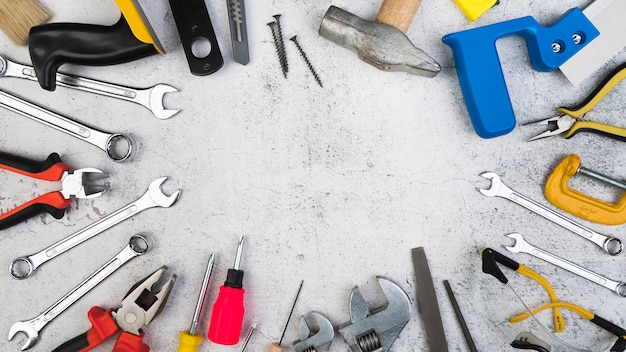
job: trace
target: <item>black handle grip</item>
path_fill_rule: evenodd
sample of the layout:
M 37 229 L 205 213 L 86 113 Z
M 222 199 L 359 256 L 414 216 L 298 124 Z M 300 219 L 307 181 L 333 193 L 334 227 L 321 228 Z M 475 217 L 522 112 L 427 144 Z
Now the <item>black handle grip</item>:
M 158 53 L 153 45 L 142 42 L 135 37 L 123 15 L 114 26 L 105 26 L 75 23 L 52 23 L 33 27 L 30 32 L 29 39 L 29 50 L 33 66 L 38 80 L 42 88 L 52 91 L 56 89 L 56 72 L 62 64 L 67 63 L 83 65 L 100 66 L 124 63 Z
M 51 352 L 77 352 L 85 348 L 89 347 L 89 342 L 87 337 L 87 333 L 84 333 L 64 343 Z
M 56 219 L 60 219 L 64 216 L 66 208 L 56 208 L 48 204 L 40 203 L 34 203 L 24 208 L 10 214 L 8 213 L 0 215 L 0 230 L 3 230 L 35 216 L 44 213 L 48 213 Z
M 47 159 L 41 162 L 36 161 L 18 156 L 5 153 L 0 153 L 0 168 L 4 165 L 30 173 L 39 173 L 44 171 L 48 169 L 54 165 L 62 162 L 61 158 L 57 153 L 53 153 L 48 156 Z

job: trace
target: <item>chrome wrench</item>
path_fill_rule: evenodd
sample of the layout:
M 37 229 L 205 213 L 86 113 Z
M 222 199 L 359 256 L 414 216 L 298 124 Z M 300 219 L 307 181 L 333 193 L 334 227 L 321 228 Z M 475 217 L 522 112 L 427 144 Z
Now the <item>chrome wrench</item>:
M 16 322 L 11 327 L 9 331 L 8 340 L 10 341 L 19 333 L 24 334 L 27 338 L 25 342 L 21 347 L 21 351 L 29 349 L 37 343 L 39 337 L 39 333 L 43 328 L 60 314 L 109 276 L 128 261 L 147 252 L 151 245 L 149 241 L 146 237 L 139 235 L 133 235 L 127 246 L 114 257 L 68 293 L 38 316 L 29 320 Z
M 165 195 L 162 191 L 160 187 L 168 177 L 161 177 L 152 182 L 144 195 L 134 202 L 126 206 L 56 243 L 35 254 L 14 259 L 9 266 L 9 273 L 15 279 L 24 279 L 32 275 L 38 267 L 57 256 L 74 247 L 146 209 L 157 207 L 162 207 L 167 208 L 172 206 L 177 200 L 181 191 L 179 190 L 170 196 Z
M 0 106 L 36 121 L 94 145 L 104 151 L 105 151 L 108 157 L 117 162 L 125 160 L 132 154 L 133 148 L 133 143 L 130 137 L 126 135 L 118 133 L 110 134 L 91 128 L 39 106 L 0 90 Z
M 521 234 L 517 233 L 513 233 L 506 236 L 515 240 L 514 246 L 510 247 L 505 246 L 506 249 L 514 253 L 527 253 L 571 272 L 588 280 L 605 287 L 615 292 L 621 297 L 626 297 L 626 283 L 622 282 L 614 281 L 593 272 L 576 264 L 559 257 L 546 251 L 536 247 L 525 241 Z
M 524 207 L 549 220 L 594 243 L 600 247 L 607 253 L 611 255 L 619 255 L 623 250 L 623 244 L 621 240 L 617 238 L 601 234 L 592 230 L 569 219 L 550 209 L 545 207 L 525 196 L 511 189 L 504 184 L 499 176 L 493 172 L 486 172 L 481 174 L 481 176 L 491 180 L 491 187 L 488 189 L 478 189 L 482 194 L 489 197 L 497 196 L 507 199 Z
M 56 79 L 57 85 L 102 95 L 132 102 L 143 106 L 150 110 L 157 119 L 167 119 L 178 113 L 180 110 L 165 109 L 163 105 L 163 99 L 166 93 L 177 92 L 177 89 L 167 84 L 158 84 L 150 88 L 138 89 L 123 86 L 87 78 L 56 73 Z M 10 77 L 26 79 L 33 81 L 38 81 L 33 67 L 15 63 L 0 55 L 0 77 Z

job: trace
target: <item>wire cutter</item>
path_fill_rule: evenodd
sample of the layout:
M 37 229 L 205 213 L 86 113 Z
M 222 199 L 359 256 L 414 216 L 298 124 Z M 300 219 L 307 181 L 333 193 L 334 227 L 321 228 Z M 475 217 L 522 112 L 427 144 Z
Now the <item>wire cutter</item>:
M 580 104 L 572 107 L 561 107 L 557 110 L 563 115 L 553 117 L 528 124 L 526 125 L 548 125 L 550 129 L 527 140 L 531 141 L 560 134 L 563 134 L 563 138 L 569 139 L 579 132 L 590 132 L 599 134 L 622 141 L 626 141 L 626 128 L 622 128 L 593 121 L 583 121 L 579 120 L 596 105 L 619 83 L 626 77 L 626 63 L 619 66 L 610 73 L 604 79 L 594 90 L 591 94 L 584 99 Z
M 0 231 L 40 213 L 46 212 L 58 219 L 63 218 L 66 208 L 72 203 L 72 197 L 88 199 L 97 197 L 104 193 L 107 187 L 99 185 L 91 185 L 90 182 L 95 179 L 101 179 L 108 176 L 102 171 L 94 168 L 87 168 L 71 171 L 70 167 L 63 162 L 57 153 L 51 153 L 43 163 L 12 155 L 0 153 L 0 168 L 12 172 L 44 181 L 62 181 L 62 187 L 60 191 L 54 191 L 44 194 L 0 215 Z
M 92 326 L 88 331 L 70 340 L 53 350 L 53 352 L 82 352 L 89 351 L 98 346 L 121 330 L 112 351 L 117 352 L 149 352 L 151 348 L 142 341 L 146 333 L 142 330 L 143 326 L 150 324 L 160 313 L 164 307 L 176 279 L 176 274 L 171 275 L 167 280 L 162 277 L 168 268 L 163 266 L 145 278 L 133 285 L 122 301 L 120 307 L 116 309 L 110 308 L 106 310 L 98 306 L 92 307 L 87 314 Z

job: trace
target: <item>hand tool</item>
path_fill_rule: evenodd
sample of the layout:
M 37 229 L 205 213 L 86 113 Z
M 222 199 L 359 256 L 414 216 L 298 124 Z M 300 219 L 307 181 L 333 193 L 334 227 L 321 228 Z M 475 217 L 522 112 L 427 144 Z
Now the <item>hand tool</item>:
M 282 346 L 282 342 L 286 332 L 288 326 L 290 321 L 298 299 L 303 285 L 303 279 L 301 282 L 293 303 L 282 333 L 280 339 L 278 343 L 272 343 L 270 347 L 269 352 L 282 352 L 286 349 Z
M 448 280 L 444 280 L 444 284 L 447 293 L 450 299 L 454 311 L 461 326 L 462 331 L 468 345 L 470 352 L 478 352 L 475 344 L 462 313 L 459 306 Z
M 207 266 L 196 306 L 194 312 L 191 325 L 189 330 L 181 332 L 179 336 L 180 344 L 177 352 L 196 352 L 198 347 L 202 342 L 202 335 L 197 333 L 197 327 L 204 302 L 210 279 L 211 274 L 215 259 L 215 254 L 211 253 Z
M 0 106 L 47 126 L 89 143 L 99 148 L 105 152 L 110 159 L 117 162 L 123 161 L 130 157 L 133 151 L 133 141 L 129 136 L 119 133 L 106 133 L 77 122 L 20 98 L 0 90 Z
M 626 297 L 626 283 L 612 280 L 595 273 L 589 270 L 546 251 L 536 247 L 525 241 L 521 234 L 517 233 L 513 233 L 506 236 L 515 240 L 514 246 L 505 246 L 506 249 L 514 253 L 527 253 L 571 272 L 586 279 L 611 290 L 615 292 L 621 297 Z
M 77 23 L 51 23 L 33 27 L 29 35 L 29 52 L 36 75 L 41 87 L 47 90 L 56 90 L 56 70 L 65 63 L 98 66 L 118 64 L 135 60 L 159 53 L 164 54 L 165 52 L 149 24 L 137 0 L 114 0 L 121 11 L 121 18 L 113 26 L 106 26 Z
M 274 42 L 275 47 L 283 75 L 286 78 L 289 69 L 284 42 L 284 38 L 282 33 L 282 29 L 280 23 L 280 15 L 274 15 L 275 21 L 267 24 L 270 28 Z
M 0 229 L 5 229 L 45 211 L 57 219 L 63 218 L 66 209 L 72 202 L 72 198 L 91 199 L 98 197 L 104 193 L 107 186 L 92 184 L 91 181 L 97 180 L 107 177 L 101 170 L 93 168 L 84 168 L 72 171 L 70 167 L 63 162 L 57 153 L 52 153 L 42 162 L 32 160 L 0 152 L 0 168 L 9 171 L 33 178 L 46 181 L 61 181 L 61 190 L 49 192 L 39 196 L 15 208 L 0 214 Z
M 530 16 L 510 20 L 446 35 L 442 38 L 443 42 L 451 47 L 460 85 L 469 115 L 476 133 L 483 138 L 492 138 L 506 134 L 513 130 L 516 124 L 515 117 L 497 50 L 496 41 L 501 38 L 520 34 L 525 39 L 531 64 L 537 71 L 546 72 L 555 70 L 600 34 L 594 24 L 576 7 L 564 14 L 555 24 L 545 27 Z
M 148 276 L 136 283 L 132 287 L 122 300 L 119 308 L 104 309 L 98 306 L 92 307 L 88 313 L 88 318 L 92 325 L 91 329 L 56 348 L 53 352 L 71 352 L 88 351 L 98 346 L 121 330 L 112 351 L 133 351 L 150 352 L 149 346 L 142 341 L 146 333 L 141 329 L 153 321 L 161 312 L 164 308 L 176 279 L 176 274 L 171 275 L 167 280 L 163 276 L 168 267 L 163 266 Z
M 582 11 L 593 23 L 596 28 L 600 31 L 601 35 L 582 50 L 559 67 L 561 71 L 570 82 L 575 86 L 577 86 L 599 69 L 622 50 L 626 44 L 623 34 L 626 30 L 626 25 L 620 15 L 626 12 L 626 2 L 619 0 L 595 0 Z
M 244 0 L 226 0 L 229 16 L 229 22 L 234 60 L 243 65 L 247 65 L 249 62 L 249 51 L 248 47 L 247 24 L 245 12 L 245 5 Z
M 545 190 L 546 199 L 559 208 L 581 218 L 594 222 L 609 225 L 617 225 L 626 223 L 626 193 L 623 193 L 619 201 L 614 204 L 598 199 L 594 198 L 579 191 L 572 189 L 568 186 L 570 179 L 579 173 L 621 188 L 626 192 L 626 184 L 594 171 L 582 167 L 578 155 L 573 154 L 566 157 L 555 169 L 549 177 L 546 183 Z
M 239 241 L 235 261 L 233 268 L 228 270 L 226 280 L 223 286 L 220 287 L 220 291 L 217 299 L 213 306 L 209 329 L 208 330 L 208 339 L 215 343 L 226 345 L 233 345 L 239 342 L 245 309 L 244 308 L 244 296 L 243 281 L 244 271 L 240 269 L 240 265 L 245 237 L 242 236 Z
M 169 0 L 170 5 L 189 67 L 192 74 L 197 75 L 208 75 L 217 71 L 222 67 L 224 62 L 205 2 L 204 0 Z
M 167 84 L 158 84 L 150 88 L 141 89 L 137 89 L 82 77 L 56 73 L 56 80 L 57 85 L 128 101 L 144 106 L 148 109 L 159 119 L 168 119 L 181 110 L 164 109 L 163 100 L 165 94 L 171 92 L 177 92 L 177 89 Z M 37 81 L 34 68 L 14 62 L 0 55 L 0 77 L 11 77 Z
M 511 346 L 518 349 L 533 350 L 540 352 L 550 352 L 551 348 L 548 344 L 543 341 L 539 339 L 530 332 L 522 332 L 516 336 L 515 340 L 511 344 Z
M 39 332 L 51 321 L 86 294 L 120 267 L 131 259 L 144 254 L 150 249 L 150 243 L 148 238 L 142 235 L 133 235 L 127 246 L 119 253 L 91 275 L 68 293 L 38 316 L 29 320 L 17 322 L 12 325 L 9 331 L 8 340 L 10 341 L 19 333 L 24 334 L 27 339 L 21 348 L 22 351 L 29 349 L 35 345 L 39 337 Z
M 411 313 L 411 304 L 407 295 L 399 286 L 387 279 L 377 276 L 377 281 L 387 301 L 386 305 L 371 311 L 358 286 L 353 289 L 350 296 L 350 322 L 337 329 L 353 352 L 387 352 L 391 347 L 410 319 Z
M 416 280 L 416 293 L 418 305 L 418 309 L 421 314 L 425 329 L 429 347 L 431 351 L 448 351 L 448 347 L 446 339 L 436 294 L 424 249 L 423 247 L 418 247 L 411 250 L 412 260 L 414 268 Z
M 607 253 L 611 255 L 619 255 L 623 250 L 623 244 L 621 240 L 617 238 L 601 234 L 562 216 L 554 211 L 539 204 L 525 196 L 511 189 L 503 183 L 499 175 L 493 172 L 486 172 L 480 175 L 491 180 L 491 188 L 478 190 L 485 196 L 492 197 L 496 196 L 510 200 L 561 226 L 601 247 Z
M 578 105 L 571 107 L 562 107 L 557 110 L 561 115 L 530 123 L 525 125 L 548 125 L 550 129 L 527 140 L 530 141 L 561 134 L 564 138 L 569 139 L 579 132 L 590 132 L 606 136 L 621 141 L 626 141 L 626 128 L 621 128 L 592 121 L 582 121 L 581 118 L 594 107 L 620 82 L 626 77 L 626 62 L 608 74 L 598 86 Z
M 493 7 L 499 3 L 499 0 L 455 0 L 455 2 L 469 20 L 473 22 L 483 15 Z
M 18 1 L 10 0 L 0 0 L 0 28 L 15 45 L 23 46 L 27 44 L 29 31 L 34 26 L 42 24 L 48 21 L 51 16 L 47 9 L 40 4 L 38 0 L 22 0 Z
M 257 325 L 256 321 L 255 323 L 253 323 L 246 336 L 243 343 L 241 348 L 239 352 L 244 352 L 253 334 L 256 329 Z
M 299 340 L 294 343 L 293 347 L 295 352 L 319 352 L 328 351 L 333 340 L 334 336 L 334 329 L 330 321 L 323 314 L 316 312 L 309 313 L 313 318 L 317 326 L 317 331 L 313 334 L 304 316 L 302 316 L 299 325 Z
M 405 34 L 409 27 L 422 0 L 384 0 L 377 16 L 376 22 L 366 21 L 351 13 L 334 6 L 330 7 L 323 18 L 319 30 L 320 36 L 355 52 L 361 60 L 379 69 L 386 71 L 402 71 L 427 77 L 434 77 L 441 71 L 440 65 L 423 51 L 415 46 Z
M 24 279 L 32 275 L 37 268 L 57 256 L 106 230 L 135 215 L 144 210 L 155 207 L 170 208 L 177 200 L 181 191 L 179 190 L 170 196 L 165 195 L 160 188 L 168 177 L 162 177 L 155 180 L 150 184 L 146 193 L 137 200 L 107 216 L 63 239 L 37 253 L 15 259 L 11 263 L 9 269 L 10 275 L 16 279 Z

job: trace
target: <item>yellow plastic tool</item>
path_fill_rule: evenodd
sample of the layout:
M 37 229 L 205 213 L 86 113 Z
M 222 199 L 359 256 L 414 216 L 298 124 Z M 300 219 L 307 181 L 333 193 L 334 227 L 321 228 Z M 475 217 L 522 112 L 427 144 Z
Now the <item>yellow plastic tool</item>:
M 152 44 L 159 54 L 165 54 L 165 51 L 159 41 L 155 33 L 151 27 L 140 5 L 136 1 L 138 0 L 114 0 L 120 9 L 132 32 L 137 39 L 147 44 Z
M 606 201 L 597 199 L 590 196 L 579 191 L 572 189 L 568 186 L 570 179 L 580 172 L 600 180 L 619 186 L 620 182 L 581 167 L 578 155 L 573 154 L 566 157 L 555 169 L 548 179 L 545 188 L 545 193 L 546 197 L 552 204 L 561 209 L 586 220 L 602 224 L 611 225 L 617 225 L 626 223 L 626 191 L 622 196 L 618 202 L 614 204 Z
M 468 19 L 472 22 L 476 20 L 498 3 L 498 0 L 455 0 L 455 2 Z
M 200 334 L 191 335 L 188 331 L 184 331 L 180 333 L 179 338 L 180 343 L 179 345 L 178 352 L 196 352 L 198 348 L 202 342 L 203 338 Z

